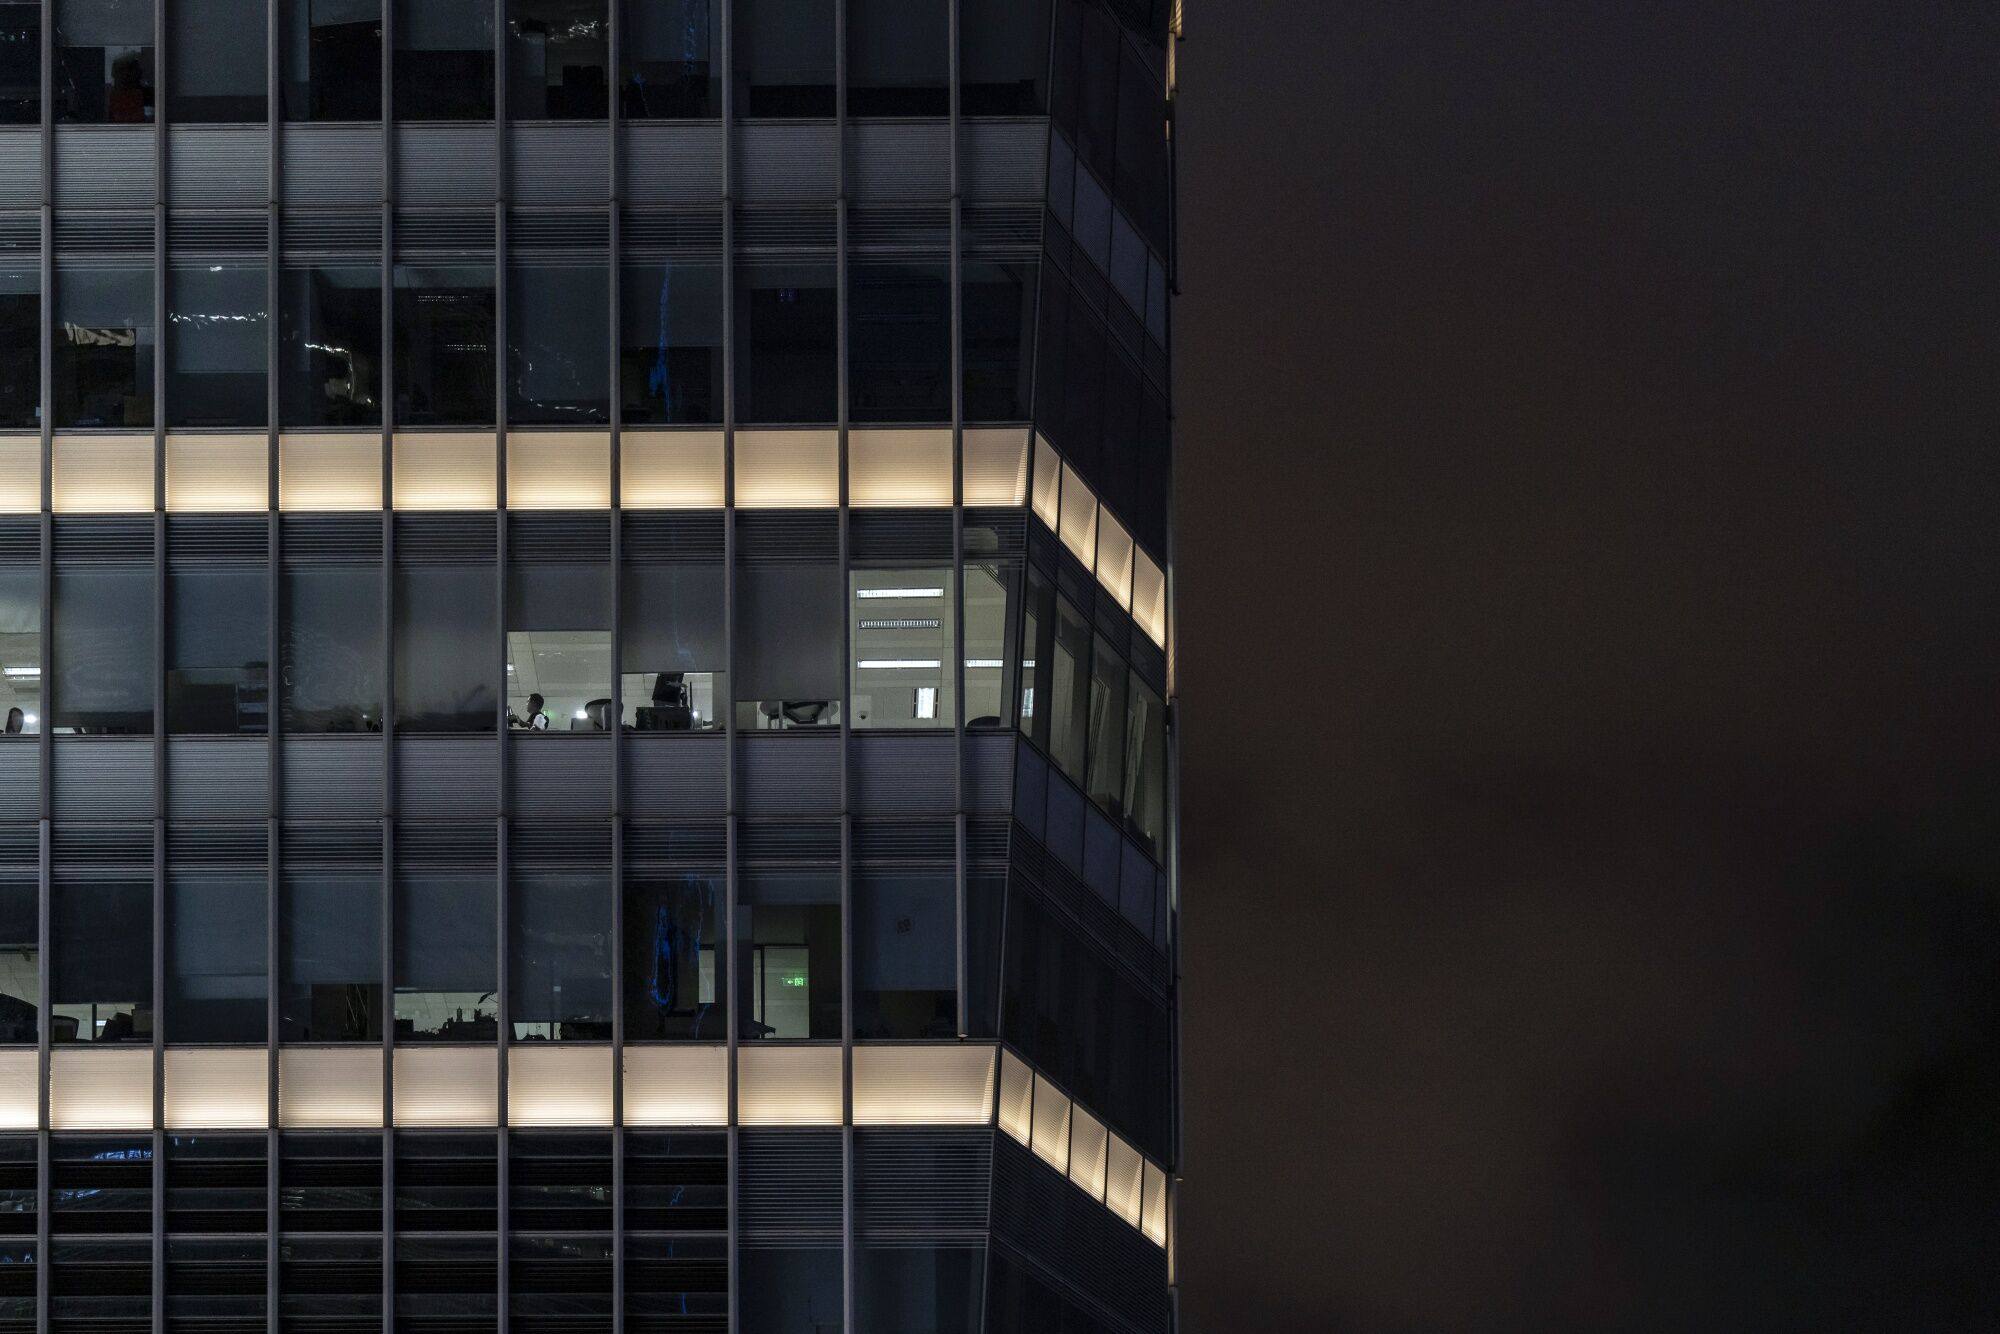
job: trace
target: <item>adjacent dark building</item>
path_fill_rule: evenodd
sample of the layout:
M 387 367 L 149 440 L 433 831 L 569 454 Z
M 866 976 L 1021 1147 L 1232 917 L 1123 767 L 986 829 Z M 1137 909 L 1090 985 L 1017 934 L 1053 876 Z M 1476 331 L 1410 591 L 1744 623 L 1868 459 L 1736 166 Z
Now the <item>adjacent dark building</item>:
M 1151 0 L 0 0 L 0 1008 L 0 1331 L 935 1333 L 1170 1330 L 1176 1109 L 1168 369 L 1175 4 Z

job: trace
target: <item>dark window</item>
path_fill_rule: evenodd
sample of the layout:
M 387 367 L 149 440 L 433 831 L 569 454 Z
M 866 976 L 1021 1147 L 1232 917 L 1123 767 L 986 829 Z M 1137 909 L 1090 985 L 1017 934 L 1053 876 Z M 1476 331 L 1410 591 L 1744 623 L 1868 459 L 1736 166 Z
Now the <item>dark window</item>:
M 621 115 L 630 118 L 696 119 L 720 116 L 721 31 L 720 0 L 624 0 L 621 40 Z
M 854 1032 L 857 1038 L 905 1039 L 954 1037 L 957 1033 L 956 890 L 951 871 L 857 872 L 853 882 Z
M 509 118 L 521 120 L 564 119 L 603 119 L 608 114 L 608 13 L 606 0 L 507 0 Z
M 394 115 L 403 120 L 491 120 L 494 115 L 494 7 L 490 0 L 425 0 L 397 6 L 394 82 Z
M 170 123 L 228 122 L 264 122 L 267 118 L 266 24 L 268 0 L 168 0 L 170 76 L 168 80 Z
M 433 837 L 416 857 L 406 850 L 410 842 L 398 834 L 399 865 L 395 894 L 395 1018 L 397 1039 L 493 1042 L 497 1035 L 497 907 L 491 831 L 467 828 L 427 830 Z
M 1120 76 L 1117 93 L 1117 156 L 1113 192 L 1156 249 L 1167 250 L 1169 196 L 1165 91 L 1153 69 L 1149 68 L 1138 52 L 1128 44 L 1122 48 Z
M 381 0 L 282 0 L 281 75 L 284 119 L 292 121 L 369 121 L 381 118 Z
M 495 422 L 494 367 L 495 308 L 492 267 L 476 265 L 425 267 L 398 265 L 395 270 L 395 351 L 396 421 L 401 425 L 491 425 Z
M 611 1034 L 612 1006 L 610 971 L 611 895 L 608 869 L 579 866 L 558 870 L 539 867 L 514 871 L 510 909 L 510 946 L 509 1003 L 513 1039 L 608 1040 Z M 579 832 L 578 843 L 585 843 L 589 835 Z
M 1106 7 L 1087 4 L 1081 8 L 1081 44 L 1078 83 L 1079 97 L 1076 139 L 1079 155 L 1103 181 L 1112 181 L 1115 161 L 1118 74 L 1124 42 L 1118 20 Z
M 713 728 L 721 724 L 721 710 L 726 700 L 723 568 L 715 563 L 662 563 L 627 561 L 622 580 L 621 694 L 625 725 L 649 732 Z
M 382 715 L 382 598 L 380 570 L 372 565 L 289 567 L 283 575 L 283 612 L 281 628 L 284 728 L 287 733 L 380 731 Z
M 1100 636 L 1095 642 L 1089 701 L 1089 749 L 1086 790 L 1093 801 L 1116 814 L 1122 808 L 1124 777 L 1127 667 Z
M 863 1245 L 857 1249 L 855 1284 L 856 1321 L 860 1328 L 904 1334 L 976 1334 L 980 1328 L 979 1305 L 984 1270 L 984 1252 L 978 1248 L 949 1248 L 924 1245 Z M 995 1325 L 994 1329 L 1052 1329 L 1056 1326 Z
M 629 873 L 625 890 L 624 939 L 625 1037 L 634 1041 L 658 1039 L 721 1040 L 726 1019 L 721 999 L 726 981 L 717 978 L 718 961 L 723 959 L 720 925 L 721 885 L 718 876 L 702 873 L 641 873 Z
M 720 264 L 691 262 L 626 265 L 621 276 L 621 341 L 623 420 L 626 424 L 700 424 L 721 422 L 723 403 L 722 309 L 723 275 Z
M 51 980 L 53 1015 L 51 1036 L 54 1041 L 150 1041 L 152 1021 L 152 888 L 149 871 L 102 873 L 73 881 L 61 877 L 52 892 L 51 940 L 55 943 Z
M 1029 420 L 1037 267 L 1034 263 L 999 263 L 968 261 L 963 265 L 962 294 L 963 374 L 963 413 L 967 422 L 1016 422 Z
M 168 878 L 167 924 L 169 933 L 165 1007 L 168 1040 L 179 1043 L 200 1042 L 263 1043 L 266 1035 L 266 880 L 261 871 L 174 870 Z
M 968 727 L 1004 727 L 1011 723 L 1017 648 L 1009 639 L 1019 595 L 1020 569 L 1015 565 L 968 561 L 964 568 L 964 650 L 965 710 Z
M 52 726 L 61 731 L 150 735 L 153 727 L 153 569 L 148 565 L 58 567 L 53 575 Z
M 509 269 L 509 423 L 523 425 L 606 422 L 609 418 L 609 282 L 607 269 L 601 261 L 523 263 L 517 260 Z
M 356 868 L 286 868 L 283 887 L 281 954 L 280 1040 L 290 1042 L 379 1041 L 382 1026 L 381 881 L 378 864 Z M 352 830 L 354 845 L 366 845 L 380 838 L 371 826 Z
M 743 1038 L 838 1039 L 841 1033 L 841 937 L 839 875 L 837 870 L 757 870 L 747 870 L 740 876 L 737 932 L 740 1034 Z
M 961 113 L 968 116 L 1041 115 L 1046 109 L 1050 32 L 1049 0 L 959 0 Z
M 1091 629 L 1079 612 L 1063 596 L 1054 598 L 1054 662 L 1049 694 L 1049 747 L 1052 757 L 1069 777 L 1080 784 L 1084 781 L 1089 718 Z
M 44 670 L 41 653 L 40 576 L 36 566 L 0 566 L 0 719 L 4 719 L 4 730 L 0 730 L 0 740 L 39 732 L 42 709 L 41 687 Z
M 40 998 L 39 907 L 39 841 L 36 829 L 31 825 L 9 830 L 0 837 L 0 952 L 4 952 L 5 967 L 0 969 L 0 1044 L 32 1044 L 37 1041 Z
M 0 364 L 12 368 L 8 375 L 0 377 L 0 428 L 34 428 L 40 422 L 40 339 L 41 293 L 38 256 L 31 247 L 0 252 Z
M 115 265 L 59 268 L 56 279 L 53 349 L 54 426 L 151 428 L 153 418 L 154 313 L 151 263 L 120 262 Z
M 840 632 L 840 581 L 837 569 L 830 565 L 802 564 L 794 565 L 746 565 L 739 569 L 736 588 L 737 674 L 737 724 L 742 729 L 837 725 L 841 693 Z
M 1156 859 L 1164 856 L 1166 785 L 1166 741 L 1165 708 L 1162 699 L 1134 675 L 1129 683 L 1122 807 L 1127 820 Z
M 833 117 L 836 113 L 835 88 L 835 0 L 736 0 L 732 37 L 737 115 L 752 117 Z
M 269 705 L 268 576 L 262 564 L 170 565 L 168 585 L 166 705 L 168 731 L 176 734 L 262 734 L 268 730 Z M 263 520 L 252 519 L 258 537 L 262 538 Z
M 170 426 L 193 427 L 263 426 L 266 421 L 266 269 L 264 263 L 178 261 L 170 267 L 167 300 L 167 419 Z
M 847 0 L 845 17 L 847 48 L 847 115 L 859 117 L 945 116 L 949 114 L 950 43 L 948 10 L 953 0 Z
M 843 1328 L 842 1252 L 837 1244 L 833 1247 L 781 1249 L 744 1246 L 739 1249 L 740 1334 L 830 1334 Z
M 945 422 L 951 418 L 950 365 L 950 266 L 944 263 L 885 264 L 855 263 L 849 269 L 849 416 L 852 421 L 868 423 Z
M 837 421 L 837 357 L 838 305 L 833 264 L 751 265 L 739 269 L 736 296 L 736 407 L 738 421 L 745 424 L 811 424 Z
M 41 89 L 40 66 L 41 6 L 39 0 L 0 0 L 0 124 L 35 124 L 39 122 Z
M 381 419 L 381 275 L 376 265 L 285 267 L 280 274 L 281 293 L 279 362 L 280 424 L 287 426 L 377 426 Z
M 515 563 L 508 573 L 507 696 L 510 726 L 532 732 L 607 731 L 610 726 L 610 572 L 607 562 Z
M 489 564 L 413 564 L 400 567 L 396 573 L 395 610 L 396 724 L 399 729 L 421 732 L 494 731 L 497 705 L 495 683 L 498 630 L 493 567 Z
M 54 111 L 56 120 L 91 123 L 151 123 L 154 119 L 154 10 L 152 0 L 56 0 L 54 35 Z

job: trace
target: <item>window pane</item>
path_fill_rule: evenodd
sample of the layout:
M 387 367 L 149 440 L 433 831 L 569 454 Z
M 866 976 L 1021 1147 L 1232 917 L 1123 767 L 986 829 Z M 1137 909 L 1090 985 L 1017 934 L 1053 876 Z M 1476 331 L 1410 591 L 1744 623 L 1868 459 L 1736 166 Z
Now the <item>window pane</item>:
M 38 856 L 32 828 L 27 837 L 7 850 L 20 858 L 0 866 L 0 1044 L 32 1044 L 37 1042 L 40 987 Z
M 491 425 L 495 422 L 494 367 L 495 308 L 492 267 L 476 265 L 425 267 L 398 265 L 395 270 L 395 339 L 396 421 L 402 425 Z
M 829 726 L 838 724 L 840 693 L 840 583 L 837 569 L 829 565 L 743 565 L 737 574 L 737 725 L 741 728 L 779 729 L 803 726 Z
M 1161 699 L 1135 675 L 1129 685 L 1123 808 L 1126 817 L 1155 858 L 1164 856 L 1166 771 L 1166 740 L 1165 707 Z
M 856 1038 L 908 1039 L 953 1037 L 957 1034 L 956 889 L 952 872 L 942 870 L 927 872 L 861 872 L 854 877 L 854 1029 Z
M 52 1041 L 151 1041 L 152 1031 L 152 886 L 149 879 L 132 875 L 57 884 L 52 890 L 50 927 L 54 958 L 51 986 L 53 1011 Z
M 850 688 L 853 725 L 858 728 L 951 728 L 956 717 L 954 674 L 948 670 L 954 638 L 949 590 L 952 571 L 947 568 L 855 570 L 851 576 L 851 652 Z
M 53 352 L 54 424 L 59 427 L 151 427 L 153 419 L 154 324 L 151 265 L 122 263 L 115 266 L 83 268 L 64 266 L 57 273 Z
M 835 1334 L 842 1329 L 842 1254 L 838 1245 L 831 1248 L 787 1249 L 744 1246 L 739 1250 L 740 1304 L 740 1334 Z
M 607 1040 L 611 1037 L 610 929 L 611 915 L 609 871 L 578 868 L 570 871 L 535 870 L 515 872 L 510 909 L 510 947 L 509 1004 L 514 1039 Z
M 395 912 L 395 1018 L 397 1038 L 492 1043 L 496 1037 L 497 948 L 496 886 L 492 870 L 426 868 L 403 868 L 397 877 Z
M 150 123 L 154 118 L 154 12 L 152 0 L 55 0 L 54 59 L 54 113 L 57 120 L 92 123 Z
M 621 275 L 621 340 L 623 419 L 626 424 L 708 424 L 722 421 L 723 391 L 722 323 L 723 279 L 721 265 L 708 263 L 628 264 Z
M 395 610 L 396 726 L 419 732 L 492 731 L 496 726 L 495 654 L 498 629 L 491 565 L 426 565 L 400 568 L 396 575 Z
M 286 267 L 280 274 L 280 422 L 287 426 L 375 426 L 380 424 L 381 275 L 374 265 Z
M 396 6 L 396 44 L 394 78 L 394 115 L 403 120 L 492 120 L 494 113 L 494 11 L 491 0 L 419 0 Z
M 40 115 L 40 66 L 41 0 L 0 0 L 0 124 L 38 124 Z
M 607 267 L 598 262 L 524 264 L 518 261 L 510 267 L 509 350 L 509 424 L 530 425 L 606 422 L 609 418 L 608 332 L 609 328 L 609 283 Z
M 850 341 L 849 346 L 850 419 L 859 422 L 941 422 L 950 420 L 950 265 L 938 264 L 851 264 L 849 278 Z
M 42 666 L 40 620 L 40 576 L 35 566 L 0 568 L 0 717 L 5 719 L 0 741 L 40 731 Z
M 769 265 L 749 263 L 739 270 L 736 298 L 737 315 L 735 372 L 738 422 L 749 424 L 816 424 L 837 421 L 837 351 L 838 311 L 834 267 L 830 264 Z
M 622 82 L 621 115 L 629 118 L 712 119 L 720 115 L 721 16 L 718 8 L 723 0 L 625 0 L 621 38 Z
M 280 1040 L 288 1042 L 331 1041 L 380 1041 L 382 1020 L 381 887 L 380 871 L 286 870 L 281 945 Z M 378 838 L 373 826 L 353 831 L 357 842 Z
M 169 116 L 171 123 L 228 122 L 261 122 L 267 119 L 266 44 L 266 0 L 180 0 L 168 4 L 169 50 L 171 63 Z
M 1034 263 L 1006 264 L 969 261 L 963 265 L 962 329 L 963 333 L 964 417 L 969 422 L 1015 422 L 1029 419 L 1037 267 Z
M 1089 754 L 1087 791 L 1093 801 L 1113 812 L 1120 811 L 1124 793 L 1123 774 L 1127 667 L 1100 637 L 1095 644 L 1090 693 Z
M 722 895 L 719 876 L 690 872 L 674 875 L 632 877 L 625 888 L 624 967 L 626 1039 L 638 1041 L 653 1039 L 721 1040 L 726 1022 L 716 970 L 723 955 L 719 921 Z
M 166 707 L 168 731 L 177 734 L 262 734 L 268 730 L 268 614 L 267 573 L 261 566 L 171 568 L 168 584 Z
M 964 568 L 965 666 L 967 727 L 1005 727 L 1011 722 L 1008 713 L 1013 694 L 1013 671 L 1014 647 L 1008 641 L 1020 575 L 1016 566 L 970 562 Z
M 357 565 L 336 567 L 294 567 L 284 573 L 282 639 L 284 730 L 288 732 L 374 732 L 381 727 L 382 628 L 381 581 L 377 567 Z
M 263 426 L 266 420 L 266 266 L 232 261 L 227 263 L 174 264 L 169 270 L 168 310 L 168 424 L 175 426 L 202 427 Z
M 1055 598 L 1054 658 L 1049 701 L 1049 746 L 1052 757 L 1072 780 L 1081 783 L 1084 779 L 1089 710 L 1091 632 L 1087 623 L 1065 598 Z
M 836 36 L 834 0 L 737 0 L 732 35 L 737 115 L 755 117 L 834 117 Z
M 857 1249 L 855 1284 L 856 1319 L 861 1328 L 905 1334 L 977 1334 L 981 1326 L 979 1308 L 983 1277 L 983 1251 L 978 1248 L 947 1248 L 924 1245 L 863 1245 Z M 996 1325 L 994 1329 L 1036 1328 L 1026 1324 Z
M 262 873 L 185 872 L 177 870 L 169 877 L 167 911 L 169 939 L 165 1010 L 168 1040 L 177 1043 L 222 1042 L 263 1043 L 266 1035 L 266 880 Z
M 1046 110 L 1050 25 L 1048 0 L 959 0 L 961 113 L 968 116 L 1039 115 Z
M 284 118 L 293 121 L 367 121 L 381 119 L 381 0 L 281 0 L 283 29 L 280 59 Z
M 1045 749 L 1049 746 L 1049 718 L 1054 656 L 1054 590 L 1046 577 L 1035 567 L 1029 566 L 1026 572 L 1020 670 L 1021 688 L 1019 722 L 1021 730 Z
M 627 562 L 620 591 L 624 604 L 621 645 L 622 701 L 625 725 L 648 731 L 715 727 L 719 725 L 726 647 L 723 620 L 723 570 L 719 564 L 660 564 Z
M 153 572 L 149 566 L 56 569 L 53 577 L 52 726 L 60 731 L 150 735 L 153 725 Z
M 603 119 L 608 114 L 608 0 L 508 0 L 508 97 L 510 118 L 524 120 L 561 119 Z
M 536 732 L 609 731 L 610 683 L 610 573 L 607 563 L 580 562 L 560 564 L 516 564 L 510 571 L 508 594 L 508 641 L 507 684 L 510 727 Z
M 746 870 L 739 879 L 738 933 L 741 1037 L 795 1039 L 840 1037 L 841 949 L 839 874 L 834 870 Z
M 846 0 L 848 115 L 857 117 L 942 116 L 949 115 L 949 0 Z
M 0 428 L 33 428 L 39 424 L 40 385 L 39 381 L 41 296 L 38 255 L 32 248 L 0 252 L 0 363 L 16 370 L 0 379 Z M 0 80 L 5 78 L 5 65 L 0 62 Z M 0 42 L 5 40 L 5 31 L 0 29 Z M 0 9 L 0 22 L 4 22 L 5 11 Z

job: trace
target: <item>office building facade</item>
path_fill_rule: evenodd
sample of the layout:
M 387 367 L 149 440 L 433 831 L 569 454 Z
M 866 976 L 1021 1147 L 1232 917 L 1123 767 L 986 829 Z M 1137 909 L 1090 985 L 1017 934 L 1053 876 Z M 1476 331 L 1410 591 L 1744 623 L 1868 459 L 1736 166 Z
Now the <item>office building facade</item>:
M 1174 3 L 1121 0 L 0 0 L 0 1113 L 0 1331 L 740 1331 L 751 1334 L 1169 1331 L 1176 1118 L 1168 383 Z

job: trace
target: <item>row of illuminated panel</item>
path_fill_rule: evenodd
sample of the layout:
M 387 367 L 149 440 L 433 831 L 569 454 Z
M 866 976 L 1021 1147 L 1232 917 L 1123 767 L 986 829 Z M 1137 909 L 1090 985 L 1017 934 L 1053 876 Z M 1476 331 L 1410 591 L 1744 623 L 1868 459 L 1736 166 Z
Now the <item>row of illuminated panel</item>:
M 1032 497 L 1033 512 L 1062 542 L 1157 645 L 1166 647 L 1168 594 L 1165 576 L 1159 564 L 1140 546 L 1074 467 L 1063 461 L 1044 438 L 1036 436 Z
M 734 69 L 735 112 L 747 116 L 834 116 L 839 51 L 835 0 L 504 0 L 504 38 L 496 42 L 496 6 L 489 0 L 428 0 L 389 7 L 395 115 L 409 119 L 493 119 L 496 109 L 496 67 L 505 59 L 506 114 L 517 121 L 604 118 L 613 94 L 611 23 L 619 22 L 615 87 L 620 116 L 658 118 L 718 117 L 725 62 Z M 285 121 L 367 121 L 382 116 L 383 2 L 373 0 L 221 0 L 156 0 L 164 9 L 167 67 L 161 79 L 154 0 L 54 0 L 52 116 L 60 122 L 149 123 L 156 119 L 155 87 L 165 88 L 167 120 L 179 123 L 264 121 L 273 95 L 265 68 L 266 36 L 273 11 L 279 28 L 275 96 Z M 957 10 L 962 105 L 966 114 L 1034 114 L 1046 108 L 1049 0 L 844 0 L 847 114 L 861 116 L 945 116 L 950 109 L 951 21 Z M 11 79 L 0 107 L 0 123 L 35 123 L 41 112 L 34 60 L 43 6 L 36 0 L 0 2 L 0 40 L 26 47 L 25 79 Z M 732 50 L 725 56 L 725 4 L 734 22 Z
M 1162 1170 L 1052 1082 L 1003 1047 L 997 1120 L 1000 1129 L 1105 1207 L 1163 1247 L 1166 1243 L 1166 1176 Z

